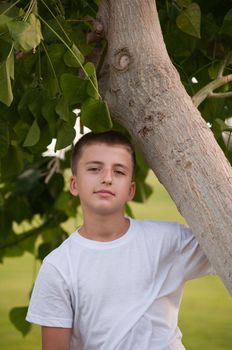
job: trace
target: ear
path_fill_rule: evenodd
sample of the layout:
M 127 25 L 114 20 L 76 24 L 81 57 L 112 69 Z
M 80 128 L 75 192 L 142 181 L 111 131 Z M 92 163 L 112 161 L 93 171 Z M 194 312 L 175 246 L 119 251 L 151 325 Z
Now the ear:
M 71 176 L 70 179 L 70 191 L 73 196 L 78 196 L 79 192 L 78 194 L 78 190 L 76 176 Z
M 133 181 L 132 180 L 130 187 L 128 197 L 128 201 L 132 200 L 135 194 L 136 187 L 136 183 Z

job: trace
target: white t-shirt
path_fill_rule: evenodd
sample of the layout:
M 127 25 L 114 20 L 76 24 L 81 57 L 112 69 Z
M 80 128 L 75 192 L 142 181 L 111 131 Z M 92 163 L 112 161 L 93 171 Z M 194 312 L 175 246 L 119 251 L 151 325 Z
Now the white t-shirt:
M 130 226 L 126 234 L 112 242 L 101 242 L 89 240 L 81 236 L 78 232 L 74 232 L 65 242 L 46 257 L 38 275 L 32 295 L 26 320 L 30 322 L 45 326 L 56 327 L 73 328 L 71 350 L 184 350 L 181 340 L 181 333 L 177 325 L 179 308 L 184 282 L 189 279 L 211 273 L 211 267 L 209 263 L 190 230 L 179 224 L 156 221 L 139 221 L 130 219 Z

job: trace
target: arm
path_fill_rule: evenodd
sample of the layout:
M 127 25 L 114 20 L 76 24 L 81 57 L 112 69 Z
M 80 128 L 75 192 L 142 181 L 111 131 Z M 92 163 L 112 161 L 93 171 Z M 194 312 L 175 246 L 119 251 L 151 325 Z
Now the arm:
M 69 273 L 67 270 L 61 272 L 53 265 L 45 261 L 41 267 L 34 286 L 26 319 L 28 321 L 42 326 L 42 350 L 69 350 L 70 346 L 74 316 L 71 297 L 70 286 L 68 285 Z M 67 278 L 67 283 L 63 276 L 64 274 Z
M 43 326 L 41 330 L 42 332 L 42 350 L 70 350 L 70 342 L 72 330 L 71 328 L 50 327 L 47 327 Z
M 182 225 L 181 226 L 181 234 L 179 237 L 180 240 L 179 245 L 181 262 L 184 269 L 184 277 L 185 281 L 188 280 L 215 273 L 206 256 L 190 229 Z

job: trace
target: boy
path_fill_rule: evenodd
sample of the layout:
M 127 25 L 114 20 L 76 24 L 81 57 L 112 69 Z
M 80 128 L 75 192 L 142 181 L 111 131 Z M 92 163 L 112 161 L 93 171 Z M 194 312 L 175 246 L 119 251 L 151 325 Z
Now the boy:
M 133 177 L 135 165 L 135 156 L 130 142 L 122 135 L 114 131 L 104 133 L 99 134 L 87 133 L 75 145 L 72 156 L 72 174 L 70 182 L 70 191 L 75 196 L 79 196 L 83 213 L 83 225 L 67 239 L 64 243 L 45 258 L 37 279 L 31 298 L 27 320 L 42 325 L 42 346 L 44 350 L 183 350 L 180 331 L 177 325 L 178 313 L 184 282 L 189 279 L 210 273 L 210 264 L 192 234 L 190 230 L 176 223 L 153 221 L 139 221 L 124 217 L 124 206 L 127 201 L 132 199 L 135 192 Z

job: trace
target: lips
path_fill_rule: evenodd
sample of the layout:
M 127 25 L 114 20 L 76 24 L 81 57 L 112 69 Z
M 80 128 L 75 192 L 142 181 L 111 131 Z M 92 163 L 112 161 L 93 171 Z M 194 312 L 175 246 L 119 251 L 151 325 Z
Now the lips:
M 108 195 L 115 196 L 115 194 L 109 190 L 105 190 L 104 189 L 96 191 L 93 193 L 107 196 Z

